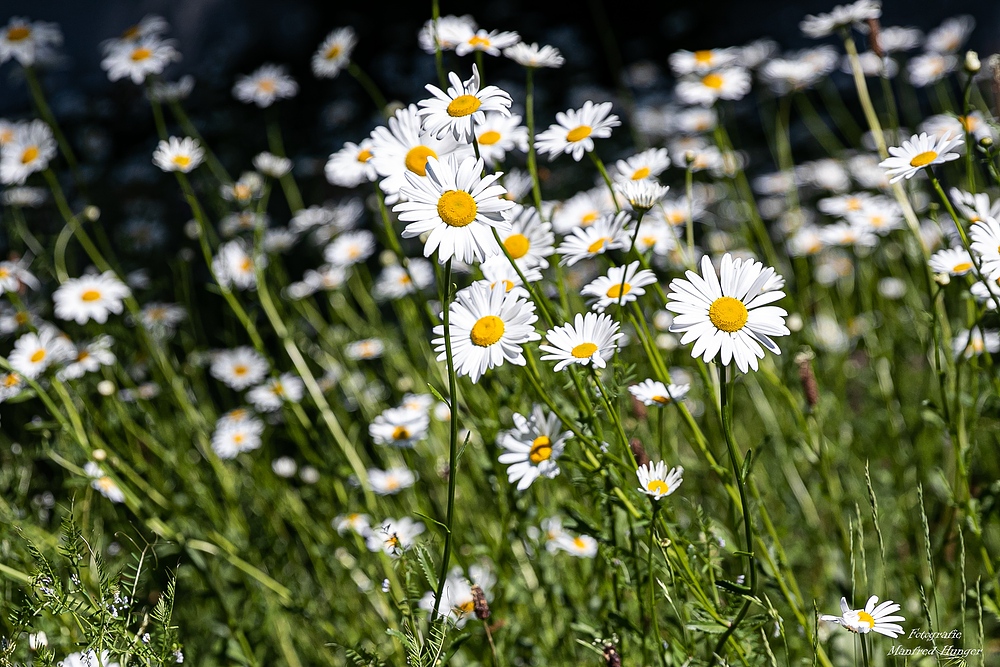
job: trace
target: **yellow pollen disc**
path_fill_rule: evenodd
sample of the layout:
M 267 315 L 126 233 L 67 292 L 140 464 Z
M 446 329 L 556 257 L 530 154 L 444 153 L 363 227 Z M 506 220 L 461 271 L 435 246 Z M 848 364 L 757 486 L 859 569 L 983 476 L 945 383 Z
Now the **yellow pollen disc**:
M 884 217 L 876 215 L 870 218 L 869 223 L 874 227 L 881 227 L 885 222 Z
M 524 234 L 514 234 L 503 241 L 505 247 L 513 259 L 519 259 L 526 255 L 530 248 L 530 241 Z
M 641 167 L 634 172 L 631 177 L 631 180 L 641 180 L 646 178 L 650 175 L 651 171 L 649 167 Z
M 669 485 L 661 480 L 651 480 L 647 485 L 647 490 L 655 494 L 664 495 L 669 492 Z
M 478 143 L 481 145 L 493 145 L 500 141 L 502 137 L 500 133 L 492 130 L 485 131 L 478 138 Z
M 409 275 L 405 274 L 403 274 L 399 279 L 400 284 L 407 285 L 411 284 L 412 282 Z
M 21 160 L 22 164 L 28 164 L 32 162 L 38 158 L 40 153 L 38 146 L 31 146 L 26 148 L 22 154 Z
M 78 353 L 77 360 L 78 362 L 83 361 L 84 361 L 92 356 L 85 350 Z
M 26 324 L 29 320 L 29 315 L 25 312 L 20 312 L 15 315 L 15 322 L 20 325 Z
M 447 113 L 453 117 L 463 117 L 471 115 L 478 110 L 481 105 L 481 101 L 476 97 L 472 95 L 461 95 L 450 102 L 447 106 Z
M 550 458 L 552 451 L 551 441 L 549 437 L 542 435 L 533 440 L 531 449 L 529 453 L 529 460 L 536 465 Z
M 853 211 L 860 210 L 861 206 L 861 201 L 856 198 L 851 198 L 847 200 L 846 207 L 847 210 L 851 210 Z
M 620 297 L 624 294 L 628 294 L 631 289 L 631 285 L 626 282 L 623 289 L 621 284 L 617 283 L 611 286 L 606 292 L 606 296 L 610 298 L 616 299 Z
M 653 397 L 652 396 L 652 400 L 660 404 L 666 404 L 671 402 L 671 398 L 667 396 L 662 396 L 658 395 Z
M 138 38 L 140 34 L 140 29 L 138 25 L 134 25 L 122 32 L 122 39 L 130 40 Z
M 273 393 L 277 396 L 283 396 L 285 392 L 283 387 L 281 383 L 276 383 L 272 389 Z
M 328 49 L 325 54 L 325 59 L 331 60 L 337 58 L 341 54 L 342 50 L 340 46 L 335 44 Z
M 706 65 L 712 62 L 713 58 L 713 54 L 711 50 L 698 50 L 700 51 L 695 51 L 693 55 L 696 62 L 703 65 Z
M 149 48 L 141 47 L 134 50 L 130 56 L 132 61 L 136 62 L 140 62 L 147 59 L 152 55 L 152 51 Z
M 105 476 L 99 479 L 97 484 L 102 491 L 109 492 L 115 489 L 115 484 L 111 478 Z
M 670 224 L 675 226 L 680 224 L 686 221 L 686 216 L 678 211 L 669 211 L 665 216 L 666 221 Z
M 586 547 L 586 542 L 579 536 L 574 538 L 573 542 L 574 546 L 581 550 Z
M 362 149 L 358 154 L 356 158 L 358 162 L 365 163 L 371 159 L 373 155 L 369 149 Z
M 33 353 L 29 359 L 33 363 L 38 363 L 42 361 L 46 356 L 46 349 L 38 349 Z
M 232 371 L 234 375 L 239 376 L 243 376 L 248 372 L 248 368 L 244 365 L 238 365 L 233 367 Z
M 409 150 L 405 158 L 405 165 L 408 170 L 421 176 L 426 176 L 426 165 L 428 157 L 432 157 L 437 158 L 438 156 L 435 151 L 424 145 L 419 145 Z
M 251 259 L 248 257 L 243 259 L 240 265 L 241 271 L 246 272 L 250 271 L 254 267 Z
M 656 244 L 657 239 L 653 236 L 644 236 L 641 240 L 643 244 L 648 246 L 652 246 Z
M 233 436 L 233 442 L 238 445 L 243 443 L 245 436 L 242 434 L 238 433 Z
M 590 136 L 593 130 L 589 125 L 581 125 L 569 131 L 566 136 L 566 140 L 570 142 L 578 142 Z
M 873 628 L 875 624 L 874 618 L 868 613 L 864 611 L 858 611 L 858 617 L 859 621 L 866 623 L 869 627 L 869 628 Z
M 5 375 L 0 383 L 3 386 L 8 388 L 16 386 L 19 384 L 19 378 L 15 374 L 11 373 L 6 375 Z
M 973 264 L 968 262 L 963 262 L 965 263 L 960 263 L 956 265 L 952 268 L 952 272 L 957 273 L 967 272 L 973 268 Z
M 720 90 L 724 82 L 723 78 L 719 75 L 715 73 L 711 73 L 702 78 L 702 84 L 712 89 Z
M 502 338 L 505 330 L 505 326 L 502 319 L 493 315 L 488 315 L 478 319 L 471 329 L 470 338 L 473 344 L 480 347 L 487 347 L 496 343 Z
M 709 317 L 712 323 L 720 330 L 732 333 L 741 330 L 747 321 L 749 313 L 744 304 L 736 298 L 723 296 L 713 301 L 709 309 Z
M 258 82 L 258 88 L 263 92 L 269 93 L 274 92 L 276 88 L 276 84 L 274 80 L 270 79 L 264 79 Z
M 235 198 L 241 200 L 245 200 L 250 198 L 252 193 L 250 187 L 244 184 L 236 184 L 233 189 L 233 193 Z
M 246 409 L 238 408 L 233 410 L 228 413 L 229 418 L 235 420 L 242 419 L 246 417 Z
M 468 600 L 468 601 L 456 606 L 456 611 L 457 610 L 462 614 L 466 614 L 471 613 L 474 609 L 474 603 L 472 600 Z
M 101 299 L 101 293 L 96 290 L 87 290 L 81 294 L 81 300 L 85 302 L 92 302 Z
M 979 123 L 978 119 L 974 117 L 970 116 L 960 116 L 957 118 L 967 132 L 972 132 L 978 127 Z
M 5 279 L 10 276 L 10 272 L 8 269 L 4 268 L 0 268 L 0 279 Z
M 491 43 L 489 38 L 476 35 L 469 39 L 468 42 L 471 46 L 489 47 Z
M 392 433 L 392 438 L 395 440 L 402 440 L 409 439 L 411 435 L 409 430 L 403 426 L 396 426 Z
M 459 190 L 450 190 L 443 193 L 439 199 L 437 206 L 437 212 L 444 223 L 452 227 L 465 227 L 474 221 L 478 211 L 476 203 L 472 196 L 467 192 Z
M 510 292 L 510 291 L 515 285 L 515 283 L 509 280 L 504 280 L 502 281 L 505 287 L 505 292 Z
M 597 345 L 590 342 L 582 343 L 572 348 L 571 353 L 572 356 L 579 359 L 583 359 L 591 357 L 598 349 Z
M 581 226 L 588 226 L 597 220 L 598 216 L 598 212 L 594 211 L 591 211 L 582 216 L 581 221 Z
M 32 31 L 26 26 L 17 26 L 9 29 L 7 32 L 7 37 L 8 41 L 21 41 L 28 38 Z
M 395 534 L 386 539 L 385 544 L 392 548 L 396 548 L 400 546 L 400 541 Z
M 175 155 L 172 160 L 174 164 L 181 168 L 185 168 L 189 166 L 191 162 L 190 156 L 184 155 Z
M 938 158 L 938 153 L 934 151 L 926 151 L 915 156 L 911 159 L 910 164 L 913 167 L 923 167 L 931 163 Z
M 607 243 L 611 240 L 609 237 L 601 237 L 588 246 L 587 252 L 592 253 L 597 253 L 602 250 Z

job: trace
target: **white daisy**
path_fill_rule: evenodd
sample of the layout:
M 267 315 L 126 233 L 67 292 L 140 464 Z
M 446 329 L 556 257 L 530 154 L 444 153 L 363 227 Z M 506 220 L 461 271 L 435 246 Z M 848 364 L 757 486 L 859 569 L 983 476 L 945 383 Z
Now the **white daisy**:
M 418 42 L 421 49 L 426 53 L 433 55 L 439 47 L 443 51 L 454 50 L 459 43 L 468 38 L 476 32 L 478 26 L 472 16 L 468 15 L 460 16 L 449 15 L 440 17 L 436 22 L 432 19 L 425 22 L 418 34 Z
M 385 445 L 391 445 L 402 448 L 412 448 L 420 441 L 426 437 L 429 426 L 429 418 L 426 411 L 418 411 L 400 407 L 387 409 L 377 416 L 369 426 L 369 435 L 376 444 Z
M 624 267 L 612 267 L 605 276 L 601 276 L 584 287 L 581 291 L 582 295 L 592 297 L 592 308 L 599 313 L 604 312 L 611 305 L 623 305 L 634 301 L 640 296 L 645 294 L 645 286 L 656 282 L 656 277 L 651 270 L 643 269 L 639 270 L 640 262 L 635 261 Z
M 344 27 L 333 30 L 324 40 L 312 58 L 311 62 L 313 74 L 319 78 L 332 78 L 337 76 L 341 70 L 348 65 L 352 53 L 357 43 L 357 38 L 352 27 Z
M 632 210 L 638 212 L 645 212 L 652 208 L 669 192 L 669 186 L 663 186 L 652 180 L 643 179 L 641 180 L 632 180 L 615 183 L 614 188 L 625 200 Z
M 597 540 L 590 536 L 584 534 L 573 536 L 567 533 L 561 533 L 553 542 L 556 549 L 564 551 L 574 556 L 581 558 L 592 558 L 597 555 L 598 545 Z
M 947 19 L 938 27 L 928 33 L 925 44 L 925 50 L 940 53 L 953 53 L 958 51 L 966 40 L 971 34 L 975 26 L 975 21 L 972 16 L 964 15 Z
M 629 391 L 635 398 L 643 402 L 645 406 L 663 406 L 683 400 L 690 389 L 690 384 L 675 384 L 665 385 L 661 382 L 652 379 L 648 379 L 638 384 L 630 386 Z
M 333 527 L 337 530 L 338 534 L 343 535 L 350 530 L 360 535 L 366 535 L 370 529 L 370 516 L 360 513 L 350 513 L 352 514 L 338 515 L 332 522 Z
M 239 75 L 233 88 L 233 95 L 240 101 L 248 104 L 252 103 L 261 108 L 269 107 L 277 100 L 294 97 L 298 91 L 298 84 L 289 76 L 285 67 L 273 64 L 265 64 L 249 75 Z
M 0 149 L 0 182 L 7 185 L 16 184 L 23 184 L 29 175 L 47 168 L 50 160 L 56 156 L 57 148 L 52 131 L 47 124 L 40 120 L 34 120 L 28 123 L 21 123 L 15 126 L 12 137 L 3 143 Z
M 413 544 L 418 536 L 424 532 L 425 528 L 424 524 L 414 521 L 407 517 L 399 519 L 387 519 L 378 526 L 370 529 L 365 536 L 368 549 L 373 552 L 382 551 L 391 556 L 398 556 Z
M 130 289 L 109 271 L 99 275 L 89 275 L 67 280 L 53 294 L 55 316 L 64 320 L 74 320 L 80 325 L 92 320 L 102 324 L 107 321 L 109 313 L 120 314 L 123 309 L 123 300 L 130 295 Z
M 189 137 L 180 138 L 171 136 L 167 141 L 160 141 L 153 155 L 153 163 L 165 172 L 176 171 L 188 173 L 195 169 L 203 162 L 205 154 L 199 143 L 196 139 Z
M 537 210 L 529 206 L 517 206 L 511 220 L 511 229 L 499 235 L 505 248 L 520 269 L 525 270 L 536 267 L 546 269 L 549 265 L 547 258 L 554 253 L 554 235 L 550 224 L 541 220 Z
M 251 256 L 248 246 L 243 240 L 238 239 L 221 244 L 212 264 L 212 270 L 219 284 L 226 289 L 234 288 L 243 290 L 256 288 L 257 281 L 255 266 L 255 258 Z M 262 254 L 256 258 L 256 265 L 263 267 L 267 266 L 268 261 L 266 256 Z
M 465 626 L 466 621 L 472 618 L 476 609 L 476 604 L 472 586 L 477 586 L 488 603 L 492 588 L 496 581 L 496 577 L 489 568 L 482 565 L 475 564 L 469 567 L 469 578 L 465 577 L 461 568 L 456 567 L 451 570 L 446 579 L 438 605 L 437 612 L 439 616 L 445 617 L 459 629 Z M 433 610 L 437 592 L 429 591 L 420 600 L 419 607 L 428 612 Z
M 994 279 L 1000 274 L 1000 223 L 996 218 L 987 217 L 974 223 L 970 228 L 969 234 L 972 242 L 970 247 L 981 258 L 981 272 Z
M 494 112 L 509 117 L 512 102 L 509 94 L 494 85 L 481 88 L 478 66 L 473 65 L 471 78 L 463 82 L 455 72 L 448 73 L 450 84 L 446 92 L 429 83 L 424 87 L 434 97 L 420 101 L 418 114 L 422 120 L 424 129 L 433 136 L 439 138 L 450 133 L 458 142 L 471 142 L 475 127 L 485 122 L 485 112 Z
M 382 356 L 385 350 L 385 345 L 379 338 L 370 338 L 361 340 L 355 341 L 346 346 L 344 350 L 346 356 L 352 360 L 370 360 L 378 358 Z
M 728 366 L 733 360 L 742 372 L 758 369 L 758 358 L 765 356 L 762 346 L 779 355 L 780 350 L 770 337 L 790 334 L 782 319 L 788 314 L 783 308 L 767 305 L 785 297 L 782 291 L 761 291 L 774 274 L 774 269 L 750 259 L 735 259 L 727 252 L 721 260 L 721 282 L 709 257 L 702 257 L 702 277 L 691 271 L 686 272 L 687 279 L 671 280 L 666 309 L 676 314 L 669 330 L 673 333 L 683 333 L 682 346 L 694 342 L 692 357 L 702 357 L 706 363 L 719 356 L 722 364 Z
M 341 150 L 330 155 L 324 170 L 327 181 L 333 185 L 348 188 L 354 188 L 366 182 L 374 182 L 378 176 L 372 160 L 373 154 L 371 148 L 373 142 L 369 139 L 357 144 L 350 142 L 346 142 Z
M 392 207 L 401 221 L 408 223 L 401 234 L 405 238 L 417 237 L 429 231 L 424 247 L 424 256 L 428 257 L 437 250 L 439 264 L 453 258 L 466 263 L 480 261 L 501 252 L 491 230 L 506 231 L 510 225 L 501 213 L 514 207 L 514 203 L 502 197 L 506 190 L 496 183 L 501 173 L 480 177 L 485 165 L 481 159 L 467 158 L 461 162 L 454 155 L 442 160 L 428 157 L 425 180 L 409 172 L 404 174 L 407 182 L 400 190 L 400 195 L 407 200 Z
M 283 157 L 265 151 L 260 153 L 253 158 L 253 164 L 256 169 L 263 174 L 272 178 L 278 179 L 291 172 L 292 167 L 292 163 L 290 159 Z
M 271 379 L 263 384 L 252 389 L 247 393 L 246 398 L 259 412 L 272 412 L 280 409 L 284 403 L 299 403 L 304 395 L 304 383 L 300 378 L 290 373 L 284 373 L 280 377 Z
M 903 633 L 903 628 L 896 622 L 905 621 L 905 617 L 891 615 L 900 610 L 900 605 L 889 600 L 878 605 L 878 596 L 870 596 L 863 610 L 851 610 L 845 598 L 841 599 L 842 616 L 821 615 L 820 620 L 836 623 L 855 633 L 866 634 L 870 632 L 875 632 L 891 638 L 895 638 Z
M 147 96 L 150 100 L 161 103 L 167 103 L 179 101 L 186 99 L 193 91 L 195 80 L 192 75 L 184 75 L 174 82 L 157 80 L 152 82 L 147 90 Z
M 503 55 L 507 58 L 516 62 L 526 68 L 560 68 L 566 61 L 557 48 L 547 45 L 540 46 L 536 43 L 529 44 L 521 42 L 503 50 Z
M 851 4 L 836 6 L 829 14 L 807 15 L 799 25 L 803 33 L 808 37 L 816 39 L 830 35 L 842 27 L 849 27 L 862 24 L 869 19 L 878 19 L 881 15 L 881 2 L 877 0 L 858 0 Z
M 366 260 L 375 252 L 377 246 L 374 234 L 367 229 L 343 233 L 324 249 L 324 258 L 329 264 L 339 267 L 348 267 Z
M 368 479 L 373 491 L 379 495 L 393 495 L 407 488 L 411 487 L 415 483 L 416 477 L 412 471 L 405 467 L 394 467 L 386 470 L 372 469 L 367 470 Z
M 15 397 L 21 393 L 25 385 L 24 377 L 20 374 L 12 371 L 0 374 L 0 403 Z
M 945 55 L 929 52 L 911 58 L 907 64 L 909 79 L 912 84 L 917 87 L 927 86 L 941 80 L 955 69 L 959 63 L 955 55 Z
M 995 310 L 997 307 L 997 301 L 1000 301 L 1000 278 L 992 277 L 998 275 L 995 271 L 985 282 L 981 281 L 974 282 L 969 289 L 974 298 L 979 302 L 985 305 L 988 310 Z
M 262 175 L 256 172 L 244 172 L 235 183 L 225 183 L 220 186 L 220 193 L 225 200 L 231 201 L 244 206 L 261 197 L 264 185 L 264 179 Z
M 684 76 L 695 73 L 703 73 L 729 66 L 739 61 L 741 53 L 738 49 L 729 48 L 693 51 L 680 50 L 671 54 L 668 58 L 669 64 L 675 75 Z
M 514 293 L 523 298 L 529 298 L 529 292 L 524 286 L 518 271 L 504 255 L 497 255 L 486 260 L 479 266 L 484 278 L 481 283 L 489 288 L 501 284 L 507 292 Z M 543 277 L 537 265 L 525 268 L 523 266 L 520 270 L 527 282 L 532 283 L 540 281 Z
M 61 31 L 56 24 L 42 21 L 31 21 L 22 17 L 12 17 L 4 28 L 0 29 L 0 64 L 12 59 L 16 60 L 22 67 L 32 67 L 40 58 L 52 55 L 55 47 L 62 44 L 63 38 Z
M 233 459 L 241 453 L 258 449 L 262 443 L 261 437 L 263 432 L 264 426 L 263 422 L 253 417 L 246 416 L 238 419 L 219 420 L 213 433 L 211 441 L 211 448 L 221 460 Z
M 488 163 L 496 163 L 504 160 L 507 152 L 515 149 L 526 153 L 528 149 L 527 140 L 527 128 L 521 125 L 521 116 L 490 112 L 485 115 L 485 119 L 475 124 L 475 133 L 481 156 Z
M 570 266 L 583 259 L 595 257 L 610 250 L 624 248 L 630 240 L 625 231 L 625 225 L 629 218 L 627 213 L 622 212 L 617 214 L 603 216 L 595 223 L 587 227 L 573 229 L 571 234 L 565 237 L 557 251 L 562 257 L 561 264 Z
M 535 405 L 531 415 L 527 418 L 517 413 L 513 414 L 514 428 L 498 435 L 497 445 L 506 451 L 499 456 L 499 463 L 509 466 L 507 471 L 509 483 L 517 482 L 517 491 L 525 491 L 540 475 L 550 479 L 557 476 L 560 471 L 556 462 L 564 451 L 566 440 L 572 436 L 571 431 L 561 432 L 562 423 L 554 413 L 546 415 L 541 405 Z
M 655 218 L 644 221 L 635 240 L 635 248 L 639 253 L 644 254 L 651 250 L 657 255 L 663 257 L 667 256 L 677 248 L 677 229 L 661 219 Z
M 15 341 L 14 346 L 8 357 L 8 361 L 13 369 L 28 379 L 35 379 L 51 365 L 60 363 L 72 359 L 77 355 L 74 345 L 62 334 L 53 327 L 45 327 L 36 332 L 27 332 Z
M 670 166 L 671 162 L 667 148 L 654 148 L 639 153 L 629 158 L 616 161 L 612 176 L 615 181 L 635 181 L 653 178 L 658 176 Z
M 422 259 L 409 259 L 407 268 L 397 264 L 391 264 L 383 269 L 376 282 L 373 291 L 376 298 L 388 300 L 395 300 L 422 290 L 433 284 L 434 280 L 434 274 L 432 264 Z
M 818 229 L 816 233 L 821 244 L 827 247 L 846 247 L 851 246 L 857 249 L 875 247 L 878 243 L 878 237 L 872 229 L 843 222 L 824 226 Z M 810 241 L 806 237 L 803 241 Z
M 17 293 L 22 290 L 33 289 L 37 290 L 41 286 L 37 279 L 26 267 L 31 261 L 25 258 L 22 258 L 15 261 L 0 261 L 0 293 L 5 292 L 13 292 Z
M 44 204 L 47 199 L 47 191 L 41 188 L 23 186 L 21 187 L 9 187 L 0 194 L 0 204 L 7 206 L 21 208 L 37 208 Z
M 84 467 L 84 471 L 91 480 L 91 487 L 96 490 L 113 503 L 123 503 L 125 500 L 125 496 L 121 489 L 115 481 L 104 473 L 97 463 L 90 461 Z M 110 664 L 107 662 L 101 662 L 100 664 Z
M 130 78 L 134 84 L 142 84 L 150 75 L 159 75 L 172 62 L 180 59 L 180 54 L 174 47 L 172 40 L 163 40 L 156 36 L 152 36 L 136 41 L 123 41 L 109 49 L 100 66 L 106 70 L 110 81 L 117 81 L 124 78 Z
M 931 268 L 935 273 L 956 276 L 964 275 L 973 270 L 974 266 L 972 256 L 964 249 L 960 248 L 939 250 L 931 256 L 929 263 Z
M 727 100 L 741 100 L 751 89 L 751 78 L 748 71 L 740 67 L 729 67 L 694 78 L 688 78 L 678 82 L 675 91 L 681 102 L 692 105 L 710 106 L 720 99 Z
M 617 342 L 623 335 L 619 323 L 606 314 L 587 313 L 586 315 L 577 314 L 573 323 L 569 323 L 546 332 L 546 345 L 540 345 L 538 349 L 548 353 L 540 359 L 557 361 L 554 369 L 556 373 L 571 364 L 591 365 L 595 368 L 604 368 L 619 346 Z
M 683 481 L 683 467 L 679 466 L 667 469 L 666 463 L 662 461 L 655 463 L 651 461 L 646 464 L 638 467 L 636 472 L 640 485 L 639 490 L 646 494 L 651 496 L 656 500 L 674 493 Z
M 892 231 L 903 227 L 903 215 L 901 207 L 893 200 L 886 198 L 880 198 L 869 202 L 861 210 L 848 212 L 845 216 L 849 223 L 858 227 L 868 229 L 882 237 Z
M 608 198 L 603 198 L 590 191 L 584 191 L 575 195 L 556 207 L 551 214 L 551 219 L 554 231 L 560 234 L 567 234 L 577 227 L 587 227 L 594 224 L 603 216 L 614 212 L 614 209 Z
M 596 105 L 588 99 L 578 111 L 572 109 L 556 114 L 556 123 L 536 136 L 536 148 L 539 154 L 549 154 L 551 160 L 564 153 L 572 155 L 574 160 L 580 161 L 586 153 L 594 150 L 594 138 L 610 138 L 612 129 L 621 124 L 617 116 L 611 113 L 612 103 L 607 102 Z
M 987 193 L 974 194 L 955 188 L 951 188 L 950 196 L 955 206 L 964 217 L 973 223 L 992 218 L 1000 219 L 1000 199 L 992 203 L 990 197 Z
M 258 383 L 265 377 L 269 369 L 269 364 L 263 356 L 251 347 L 243 346 L 228 350 L 224 350 L 217 353 L 212 361 L 210 368 L 211 375 L 233 389 L 239 391 Z
M 952 151 L 963 143 L 964 139 L 960 136 L 953 138 L 949 137 L 935 138 L 923 133 L 913 136 L 899 147 L 890 147 L 888 151 L 892 157 L 885 159 L 879 164 L 890 178 L 890 183 L 894 183 L 904 178 L 909 179 L 925 168 L 935 165 L 958 159 L 960 154 Z
M 110 348 L 114 341 L 111 336 L 102 335 L 86 345 L 77 348 L 75 359 L 69 363 L 57 372 L 57 377 L 62 380 L 71 380 L 81 378 L 87 373 L 98 372 L 101 367 L 113 365 L 117 359 Z
M 984 331 L 978 327 L 971 330 L 959 330 L 953 338 L 953 349 L 956 357 L 961 356 L 968 358 L 986 353 L 995 354 L 1000 351 L 1000 332 L 993 330 Z
M 499 56 L 502 50 L 517 44 L 520 40 L 518 33 L 511 31 L 488 31 L 480 29 L 455 45 L 455 51 L 457 55 L 464 56 L 477 51 L 481 51 L 493 56 Z

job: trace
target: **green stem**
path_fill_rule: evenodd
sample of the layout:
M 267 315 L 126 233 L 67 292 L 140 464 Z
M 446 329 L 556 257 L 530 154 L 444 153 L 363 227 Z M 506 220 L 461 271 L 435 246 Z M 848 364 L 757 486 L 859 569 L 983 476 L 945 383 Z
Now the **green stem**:
M 388 117 L 388 104 L 386 99 L 376 84 L 356 63 L 352 61 L 348 64 L 347 69 L 348 73 L 364 88 L 382 115 Z
M 525 103 L 526 113 L 526 120 L 528 131 L 528 144 L 527 167 L 532 180 L 532 194 L 534 203 L 541 219 L 542 214 L 540 181 L 538 175 L 535 145 L 534 98 L 533 88 L 534 68 L 529 67 L 526 71 L 526 99 Z
M 267 119 L 267 132 L 269 148 L 272 153 L 283 158 L 287 157 L 282 138 L 280 126 L 277 119 L 277 112 L 273 106 L 268 108 Z M 293 214 L 304 208 L 302 196 L 290 171 L 280 178 L 280 182 L 290 209 Z

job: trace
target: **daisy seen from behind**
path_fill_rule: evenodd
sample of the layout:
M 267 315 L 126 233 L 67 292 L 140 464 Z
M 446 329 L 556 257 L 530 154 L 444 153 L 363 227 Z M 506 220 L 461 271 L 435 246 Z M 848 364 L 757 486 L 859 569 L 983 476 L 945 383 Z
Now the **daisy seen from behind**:
M 426 90 L 431 93 L 432 98 L 420 101 L 418 114 L 422 120 L 425 131 L 438 138 L 450 133 L 458 142 L 470 142 L 474 134 L 474 128 L 484 122 L 486 112 L 494 112 L 509 117 L 512 101 L 509 94 L 494 85 L 481 88 L 478 66 L 473 65 L 471 78 L 463 82 L 455 72 L 449 73 L 450 85 L 445 92 L 430 83 L 425 86 Z
M 643 402 L 644 406 L 657 406 L 662 407 L 683 400 L 690 389 L 690 384 L 672 384 L 666 385 L 662 382 L 651 379 L 647 379 L 639 384 L 630 386 L 629 391 L 635 398 Z
M 557 373 L 570 364 L 590 365 L 594 368 L 604 368 L 618 346 L 617 342 L 624 334 L 619 330 L 621 325 L 606 314 L 587 313 L 586 315 L 577 314 L 574 321 L 547 331 L 546 336 L 547 344 L 538 346 L 540 350 L 547 353 L 540 360 L 553 360 L 557 362 L 554 369 Z

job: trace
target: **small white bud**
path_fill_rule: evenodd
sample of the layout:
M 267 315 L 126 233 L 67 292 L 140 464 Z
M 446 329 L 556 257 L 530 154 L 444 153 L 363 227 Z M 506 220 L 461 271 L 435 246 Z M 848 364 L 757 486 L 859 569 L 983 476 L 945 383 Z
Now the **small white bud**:
M 97 388 L 98 392 L 103 396 L 107 397 L 113 395 L 115 391 L 115 387 L 114 383 L 108 380 L 103 380 L 98 383 Z
M 964 67 L 966 71 L 972 74 L 978 73 L 980 70 L 982 65 L 977 52 L 971 50 L 966 52 L 964 64 Z

